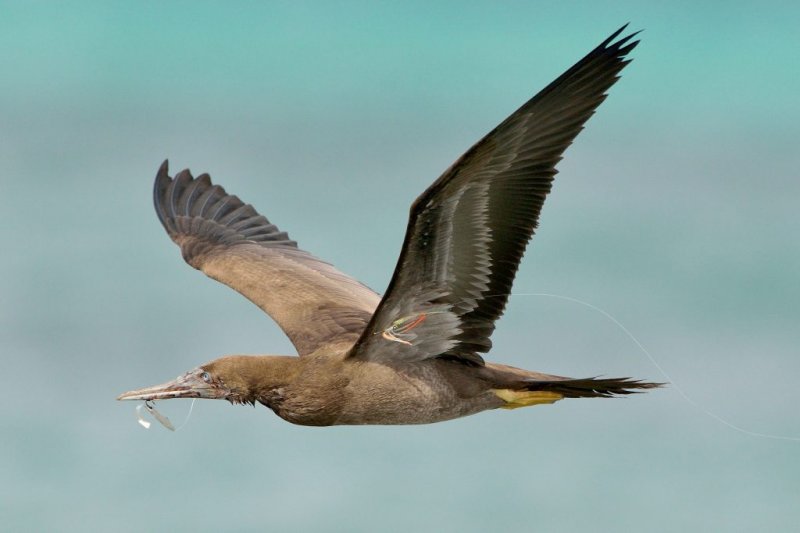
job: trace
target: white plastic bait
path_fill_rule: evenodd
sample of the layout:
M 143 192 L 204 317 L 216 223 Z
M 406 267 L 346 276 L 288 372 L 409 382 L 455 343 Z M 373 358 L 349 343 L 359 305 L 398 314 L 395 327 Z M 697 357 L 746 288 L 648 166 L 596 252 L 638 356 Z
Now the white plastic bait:
M 151 423 L 144 419 L 141 412 L 143 407 L 164 427 L 171 431 L 175 431 L 175 428 L 169 419 L 163 415 L 148 401 L 143 404 L 141 404 L 136 407 L 137 416 L 139 424 L 143 426 L 145 429 L 149 429 Z

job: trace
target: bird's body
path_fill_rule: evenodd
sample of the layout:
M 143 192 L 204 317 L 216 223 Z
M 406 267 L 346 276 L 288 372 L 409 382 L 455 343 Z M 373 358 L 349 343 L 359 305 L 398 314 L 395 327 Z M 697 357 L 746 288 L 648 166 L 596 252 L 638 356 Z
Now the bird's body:
M 297 424 L 314 426 L 383 424 L 387 425 L 432 423 L 456 418 L 499 407 L 513 408 L 540 403 L 552 403 L 564 395 L 547 390 L 527 391 L 519 385 L 526 380 L 538 383 L 572 383 L 576 381 L 491 363 L 481 366 L 472 366 L 439 358 L 408 364 L 387 364 L 345 359 L 342 352 L 314 354 L 302 357 L 286 356 L 227 356 L 203 366 L 203 370 L 211 375 L 228 375 L 234 370 L 244 383 L 224 383 L 231 394 L 226 398 L 234 403 L 261 403 L 286 420 Z M 510 400 L 516 396 L 517 403 Z
M 485 362 L 481 354 L 489 351 L 495 322 L 503 313 L 522 254 L 535 229 L 543 202 L 550 190 L 556 164 L 629 60 L 623 58 L 638 43 L 629 36 L 612 43 L 618 31 L 499 125 L 455 162 L 412 206 L 406 237 L 392 281 L 383 297 L 305 251 L 252 208 L 202 175 L 195 178 L 186 170 L 171 178 L 165 161 L 156 178 L 154 197 L 158 217 L 188 263 L 240 292 L 275 319 L 294 344 L 300 356 L 226 356 L 203 365 L 166 384 L 124 393 L 119 399 L 148 400 L 190 397 L 225 399 L 233 403 L 263 404 L 288 421 L 302 425 L 411 424 L 439 422 L 501 407 L 513 408 L 552 402 L 568 397 L 607 397 L 659 386 L 626 378 L 572 379 Z
M 469 373 L 463 365 L 441 361 L 416 363 L 399 367 L 369 362 L 349 362 L 324 356 L 294 358 L 297 373 L 295 379 L 274 391 L 265 404 L 286 421 L 304 425 L 409 424 L 432 423 L 468 415 L 501 405 L 503 401 L 488 390 L 488 383 L 463 375 Z

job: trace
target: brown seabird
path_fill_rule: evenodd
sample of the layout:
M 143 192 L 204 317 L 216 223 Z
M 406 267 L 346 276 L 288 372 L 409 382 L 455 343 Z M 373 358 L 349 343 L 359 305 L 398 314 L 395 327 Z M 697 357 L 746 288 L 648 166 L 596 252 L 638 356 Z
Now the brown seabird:
M 566 378 L 484 361 L 496 322 L 504 311 L 522 255 L 537 226 L 539 214 L 556 172 L 555 166 L 630 60 L 625 57 L 639 43 L 630 35 L 617 39 L 624 26 L 516 111 L 461 156 L 412 205 L 406 235 L 393 277 L 383 297 L 304 250 L 252 207 L 212 183 L 207 173 L 194 178 L 187 169 L 170 178 L 166 161 L 160 168 L 154 186 L 155 207 L 160 221 L 189 264 L 244 295 L 273 318 L 293 343 L 299 356 L 259 355 L 229 355 L 206 363 L 165 384 L 124 393 L 118 400 L 159 400 L 175 398 L 224 399 L 236 404 L 263 404 L 287 421 L 305 425 L 434 423 L 497 408 L 513 408 L 554 402 L 563 398 L 608 397 L 653 388 L 660 384 L 622 378 Z

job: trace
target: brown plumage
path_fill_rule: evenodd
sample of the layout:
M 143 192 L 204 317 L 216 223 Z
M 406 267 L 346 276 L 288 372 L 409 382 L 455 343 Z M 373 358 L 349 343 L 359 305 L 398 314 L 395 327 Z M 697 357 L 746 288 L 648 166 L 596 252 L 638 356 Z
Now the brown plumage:
M 148 400 L 191 397 L 225 399 L 233 403 L 261 403 L 289 422 L 307 425 L 432 423 L 499 407 L 512 408 L 551 402 L 564 398 L 616 396 L 660 386 L 627 378 L 601 379 L 571 379 L 485 362 L 496 320 L 502 316 L 521 257 L 536 228 L 543 202 L 550 191 L 556 164 L 629 62 L 625 57 L 637 44 L 630 35 L 615 41 L 624 26 L 496 127 L 446 170 L 413 204 L 403 247 L 392 279 L 384 297 L 308 253 L 256 211 L 211 182 L 207 173 L 194 178 L 187 169 L 170 178 L 166 161 L 157 174 L 153 197 L 159 219 L 190 265 L 240 292 L 272 317 L 291 340 L 300 356 L 226 356 L 201 366 L 166 384 L 124 393 L 119 400 Z

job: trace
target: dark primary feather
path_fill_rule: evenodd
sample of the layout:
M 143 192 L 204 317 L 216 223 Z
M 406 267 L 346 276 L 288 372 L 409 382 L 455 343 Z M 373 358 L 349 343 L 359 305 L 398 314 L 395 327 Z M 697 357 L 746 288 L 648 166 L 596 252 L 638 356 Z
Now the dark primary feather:
M 154 188 L 154 202 L 159 219 L 174 242 L 180 246 L 182 254 L 187 263 L 236 290 L 252 301 L 271 316 L 285 332 L 301 355 L 312 353 L 319 348 L 340 344 L 352 345 L 364 329 L 379 301 L 379 296 L 367 287 L 338 271 L 331 265 L 298 248 L 296 243 L 252 207 L 211 182 L 207 173 L 194 178 L 188 170 L 180 171 L 173 180 L 168 174 L 168 165 L 165 160 L 158 173 Z
M 297 249 L 297 243 L 289 239 L 286 232 L 282 232 L 263 216 L 259 215 L 251 205 L 245 204 L 236 196 L 228 195 L 220 185 L 211 185 L 210 176 L 204 173 L 194 179 L 188 169 L 179 172 L 172 180 L 168 175 L 168 162 L 164 161 L 159 171 L 154 189 L 154 203 L 159 220 L 173 239 L 194 235 L 193 239 L 185 239 L 181 247 L 185 260 L 190 263 L 209 249 L 222 244 L 230 245 L 239 241 L 261 242 L 272 247 L 285 247 Z
M 484 364 L 480 354 L 488 352 L 495 321 L 502 315 L 523 253 L 534 232 L 544 200 L 550 191 L 556 164 L 618 78 L 619 71 L 630 61 L 623 59 L 637 44 L 630 35 L 613 42 L 624 26 L 526 103 L 466 152 L 414 202 L 399 260 L 385 296 L 350 356 L 375 361 L 412 361 L 435 357 L 449 357 L 476 364 Z

